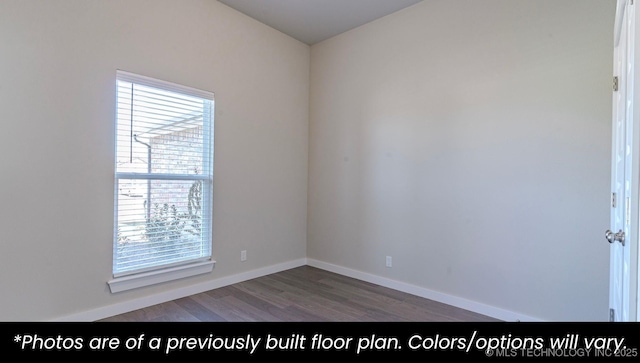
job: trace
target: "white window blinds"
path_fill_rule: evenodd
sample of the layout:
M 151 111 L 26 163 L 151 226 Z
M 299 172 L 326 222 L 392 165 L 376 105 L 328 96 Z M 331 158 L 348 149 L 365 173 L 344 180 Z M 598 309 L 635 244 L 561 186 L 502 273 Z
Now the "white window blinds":
M 113 273 L 116 277 L 205 260 L 211 258 L 211 246 L 213 159 L 213 93 L 206 92 L 125 72 L 117 71 L 117 100 L 115 190 L 115 229 Z

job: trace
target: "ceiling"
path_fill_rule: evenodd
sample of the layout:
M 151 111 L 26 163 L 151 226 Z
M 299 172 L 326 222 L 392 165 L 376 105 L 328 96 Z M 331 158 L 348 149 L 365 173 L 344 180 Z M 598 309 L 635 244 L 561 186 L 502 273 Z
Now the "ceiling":
M 311 45 L 392 13 L 417 3 L 423 0 L 217 0 L 220 2 L 243 13 L 304 43 Z

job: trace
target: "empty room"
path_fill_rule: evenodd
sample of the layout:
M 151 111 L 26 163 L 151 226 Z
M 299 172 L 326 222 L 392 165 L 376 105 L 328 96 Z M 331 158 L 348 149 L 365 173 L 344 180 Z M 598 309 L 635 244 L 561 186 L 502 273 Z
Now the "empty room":
M 610 321 L 611 315 L 612 248 L 623 245 L 605 238 L 605 231 L 612 228 L 612 137 L 614 50 L 618 5 L 612 0 L 233 1 L 213 0 L 0 0 L 0 108 L 2 112 L 0 253 L 0 320 L 46 322 L 147 321 Z M 636 201 L 627 198 L 627 212 L 636 217 Z

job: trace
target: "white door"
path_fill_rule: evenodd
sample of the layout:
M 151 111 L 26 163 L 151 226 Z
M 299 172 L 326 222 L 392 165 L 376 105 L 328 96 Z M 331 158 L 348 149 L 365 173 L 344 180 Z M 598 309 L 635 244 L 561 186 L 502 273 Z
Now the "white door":
M 632 0 L 617 0 L 614 42 L 614 77 L 612 130 L 613 134 L 612 145 L 612 189 L 610 230 L 606 231 L 605 236 L 610 245 L 610 321 L 625 321 L 636 320 L 637 303 L 635 297 L 637 289 L 637 269 L 632 269 L 632 263 L 638 261 L 631 258 L 631 247 L 637 239 L 637 232 L 638 180 L 633 171 L 636 167 L 637 152 L 634 147 L 634 102 L 634 69 L 635 7 Z

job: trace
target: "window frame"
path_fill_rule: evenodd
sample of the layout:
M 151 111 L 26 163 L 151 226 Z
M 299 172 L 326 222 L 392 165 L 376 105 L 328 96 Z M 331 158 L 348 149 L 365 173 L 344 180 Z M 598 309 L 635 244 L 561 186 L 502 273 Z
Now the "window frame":
M 114 119 L 114 161 L 114 221 L 113 225 L 114 231 L 112 242 L 113 251 L 112 258 L 112 278 L 107 282 L 112 293 L 123 291 L 211 272 L 214 267 L 212 238 L 213 210 L 214 128 L 214 116 L 215 102 L 214 93 L 120 70 L 116 71 L 116 110 L 118 106 L 118 82 L 122 81 L 198 98 L 209 101 L 204 103 L 202 132 L 203 136 L 203 152 L 202 156 L 203 170 L 202 174 L 141 173 L 137 172 L 118 172 L 117 166 L 118 152 L 118 116 L 117 111 Z M 203 244 L 208 244 L 207 250 L 208 254 L 197 258 L 165 264 L 129 271 L 119 272 L 115 271 L 117 257 L 118 239 L 118 222 L 119 180 L 164 180 L 169 181 L 192 180 L 203 180 L 202 214 Z M 206 110 L 207 104 L 210 109 Z

